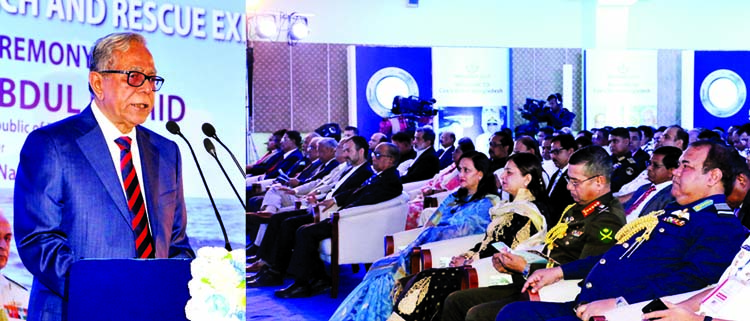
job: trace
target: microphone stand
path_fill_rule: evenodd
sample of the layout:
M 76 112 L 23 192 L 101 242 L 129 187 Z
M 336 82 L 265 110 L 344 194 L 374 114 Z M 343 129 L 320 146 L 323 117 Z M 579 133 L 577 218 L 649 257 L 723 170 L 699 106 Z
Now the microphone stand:
M 216 134 L 215 129 L 210 123 L 204 123 L 202 126 L 202 130 L 206 136 L 213 138 L 228 152 L 242 175 L 243 178 L 247 175 L 233 153 L 229 150 L 227 146 L 220 140 Z
M 232 183 L 228 175 L 220 161 L 218 159 L 215 148 L 209 138 L 205 138 L 203 142 L 206 150 L 216 161 L 227 180 L 232 189 L 236 195 L 241 204 L 244 210 L 246 206 L 240 195 L 235 187 Z
M 179 125 L 173 121 L 169 121 L 166 125 L 168 131 L 173 134 L 180 136 L 187 144 L 191 152 L 193 158 L 195 162 L 204 185 L 215 213 L 216 217 L 218 221 L 223 235 L 225 243 L 225 249 L 228 251 L 232 251 L 232 250 L 224 224 L 217 207 L 212 196 L 196 156 L 192 147 L 188 141 L 180 131 Z

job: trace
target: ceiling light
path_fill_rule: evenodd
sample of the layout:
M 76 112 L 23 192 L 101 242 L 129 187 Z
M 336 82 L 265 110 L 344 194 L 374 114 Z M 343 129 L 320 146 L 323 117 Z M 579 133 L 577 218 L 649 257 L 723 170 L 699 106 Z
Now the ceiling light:
M 288 35 L 291 40 L 300 40 L 306 38 L 309 34 L 308 21 L 306 17 L 294 14 L 289 16 L 289 31 Z
M 272 15 L 259 15 L 255 17 L 256 21 L 256 31 L 259 37 L 267 39 L 274 38 L 278 35 L 278 28 L 276 18 L 276 16 Z

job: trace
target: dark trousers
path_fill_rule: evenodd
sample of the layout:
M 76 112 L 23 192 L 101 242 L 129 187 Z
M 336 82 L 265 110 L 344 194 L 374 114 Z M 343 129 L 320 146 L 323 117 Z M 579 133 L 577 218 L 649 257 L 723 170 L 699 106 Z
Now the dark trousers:
M 246 207 L 248 212 L 255 212 L 260 211 L 264 197 L 265 196 L 261 195 L 259 196 L 254 196 L 247 199 Z
M 308 281 L 327 278 L 324 264 L 320 258 L 319 253 L 319 245 L 322 240 L 332 237 L 332 226 L 330 220 L 326 219 L 318 223 L 307 224 L 299 228 L 296 233 L 296 239 L 294 248 L 287 272 L 292 275 L 298 280 Z
M 443 306 L 442 320 L 464 320 L 469 321 L 490 320 L 494 320 L 500 310 L 507 304 L 521 300 L 528 300 L 528 296 L 520 293 L 523 283 L 515 282 L 513 284 L 463 290 L 451 293 L 446 299 Z
M 496 321 L 515 321 L 520 320 L 537 321 L 580 321 L 573 311 L 576 302 L 557 303 L 547 302 L 515 302 L 504 307 L 496 317 Z
M 269 222 L 258 253 L 259 257 L 268 263 L 275 270 L 283 273 L 288 267 L 292 251 L 295 245 L 296 231 L 301 226 L 313 222 L 313 217 L 305 210 L 296 210 L 298 211 L 280 212 L 272 215 Z

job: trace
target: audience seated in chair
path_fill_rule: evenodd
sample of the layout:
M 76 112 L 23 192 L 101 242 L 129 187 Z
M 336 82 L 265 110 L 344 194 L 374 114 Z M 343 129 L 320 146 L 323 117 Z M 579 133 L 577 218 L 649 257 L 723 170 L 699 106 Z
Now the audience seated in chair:
M 441 133 L 439 140 L 441 148 L 437 150 L 436 155 L 439 159 L 440 165 L 441 170 L 451 165 L 455 162 L 452 155 L 455 150 L 456 137 L 454 133 L 450 131 L 446 131 Z
M 275 166 L 277 162 L 281 160 L 283 154 L 281 151 L 280 141 L 286 132 L 287 130 L 283 129 L 273 133 L 269 138 L 266 144 L 267 146 L 267 153 L 256 162 L 253 164 L 246 166 L 246 172 L 248 176 L 264 175 L 271 167 Z
M 421 226 L 420 218 L 424 207 L 424 198 L 425 196 L 443 192 L 451 191 L 459 187 L 460 183 L 457 168 L 459 159 L 463 153 L 474 151 L 474 146 L 471 140 L 467 138 L 464 138 L 459 141 L 458 147 L 452 154 L 453 160 L 453 164 L 447 167 L 434 176 L 431 180 L 421 187 L 421 192 L 414 199 L 409 202 L 409 212 L 407 217 L 405 229 L 408 230 Z
M 325 271 L 324 265 L 318 254 L 319 242 L 332 237 L 332 224 L 330 218 L 321 218 L 321 222 L 304 225 L 297 229 L 295 243 L 287 272 L 295 277 L 295 282 L 287 288 L 274 292 L 277 297 L 286 298 L 307 297 L 315 294 L 329 287 L 331 283 Z M 402 191 L 399 176 L 394 164 L 398 161 L 398 150 L 396 146 L 390 143 L 380 143 L 372 153 L 374 174 L 361 185 L 357 187 L 352 191 L 338 194 L 329 200 L 323 201 L 321 205 L 328 209 L 334 206 L 339 209 L 343 209 L 383 202 L 394 198 L 400 195 Z M 358 151 L 367 151 L 367 146 Z
M 542 178 L 541 164 L 538 158 L 531 154 L 514 154 L 509 157 L 501 179 L 503 190 L 508 192 L 514 199 L 510 202 L 502 202 L 490 209 L 492 220 L 488 226 L 483 240 L 468 251 L 453 257 L 449 268 L 425 270 L 415 275 L 400 279 L 395 294 L 394 315 L 398 315 L 398 320 L 425 320 L 429 319 L 440 320 L 441 304 L 447 295 L 461 288 L 463 277 L 463 266 L 483 258 L 488 258 L 500 252 L 492 245 L 500 241 L 510 248 L 516 250 L 541 249 L 546 233 L 546 222 L 542 212 L 546 211 L 546 194 Z
M 398 170 L 402 173 L 401 180 L 403 184 L 420 181 L 427 180 L 433 177 L 439 171 L 440 167 L 439 160 L 435 153 L 434 145 L 435 135 L 434 131 L 428 127 L 421 127 L 416 130 L 412 145 L 416 153 L 415 160 L 402 163 Z
M 363 319 L 370 317 L 384 319 L 390 314 L 392 306 L 390 294 L 396 280 L 404 276 L 409 262 L 409 255 L 414 247 L 424 243 L 437 241 L 443 239 L 454 238 L 483 232 L 490 221 L 489 209 L 500 201 L 495 193 L 497 189 L 490 171 L 488 158 L 479 152 L 470 152 L 462 155 L 460 162 L 459 171 L 461 179 L 461 188 L 445 200 L 416 239 L 403 250 L 375 262 L 363 280 L 339 307 L 330 320 L 339 320 L 352 318 Z M 368 309 L 361 309 L 363 304 L 368 304 Z
M 566 209 L 558 222 L 547 234 L 546 241 L 547 266 L 552 266 L 603 253 L 615 244 L 611 239 L 625 223 L 622 206 L 610 193 L 608 177 L 612 169 L 609 155 L 600 147 L 592 146 L 577 151 L 570 156 L 566 182 L 575 202 Z M 443 318 L 447 320 L 482 320 L 493 317 L 509 302 L 528 299 L 520 293 L 524 283 L 524 276 L 546 264 L 531 264 L 520 256 L 508 253 L 499 253 L 491 259 L 496 272 L 511 273 L 513 282 L 507 285 L 486 287 L 455 292 L 449 295 L 443 306 Z
M 718 143 L 706 141 L 695 141 L 680 157 L 680 166 L 674 171 L 673 192 L 676 202 L 669 205 L 663 210 L 640 218 L 623 227 L 615 236 L 617 244 L 602 255 L 597 255 L 565 264 L 559 267 L 535 271 L 528 279 L 523 289 L 535 290 L 562 279 L 583 278 L 581 292 L 575 301 L 560 303 L 532 302 L 516 302 L 505 306 L 495 320 L 546 320 L 555 318 L 588 320 L 591 316 L 601 316 L 617 307 L 661 297 L 700 289 L 717 281 L 746 237 L 746 232 L 725 202 L 725 194 L 731 193 L 735 174 L 732 167 L 735 162 L 730 148 Z
M 250 287 L 281 285 L 283 281 L 283 276 L 288 267 L 295 244 L 296 231 L 300 226 L 314 222 L 313 212 L 319 206 L 316 195 L 310 195 L 306 201 L 310 204 L 308 209 L 276 213 L 270 217 L 266 231 L 253 264 L 248 267 L 249 272 L 261 270 L 260 272 L 252 277 L 247 284 Z M 341 141 L 343 155 L 351 167 L 343 172 L 341 177 L 327 194 L 321 204 L 329 205 L 335 199 L 338 206 L 328 208 L 329 211 L 336 211 L 341 204 L 350 205 L 342 201 L 348 199 L 351 194 L 363 185 L 373 174 L 372 170 L 363 155 L 368 149 L 366 140 L 359 136 L 347 139 Z
M 670 146 L 657 147 L 650 159 L 646 170 L 649 183 L 644 185 L 635 191 L 630 199 L 623 204 L 625 211 L 627 222 L 631 222 L 639 217 L 647 215 L 652 212 L 663 209 L 666 205 L 676 200 L 672 194 L 672 182 L 673 172 L 679 165 L 678 161 L 683 151 L 678 148 Z
M 560 218 L 567 206 L 574 203 L 571 193 L 567 187 L 569 157 L 576 151 L 576 144 L 572 135 L 560 134 L 552 138 L 550 150 L 552 161 L 556 168 L 556 172 L 553 172 L 547 187 L 547 192 L 550 202 L 551 214 L 547 219 L 548 222 L 557 222 Z

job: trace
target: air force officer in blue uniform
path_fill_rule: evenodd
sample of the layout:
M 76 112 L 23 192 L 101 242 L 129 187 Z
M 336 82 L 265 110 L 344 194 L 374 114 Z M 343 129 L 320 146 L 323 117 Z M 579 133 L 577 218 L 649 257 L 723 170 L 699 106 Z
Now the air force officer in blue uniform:
M 619 243 L 602 255 L 589 257 L 554 268 L 537 271 L 529 277 L 524 287 L 533 291 L 561 279 L 582 279 L 581 292 L 574 302 L 560 303 L 536 302 L 519 302 L 507 306 L 497 315 L 497 320 L 588 320 L 592 316 L 600 315 L 619 306 L 699 289 L 716 282 L 729 264 L 746 236 L 746 232 L 725 202 L 725 192 L 731 192 L 734 180 L 732 167 L 734 163 L 730 148 L 705 141 L 699 141 L 692 144 L 681 157 L 679 167 L 674 170 L 673 191 L 676 201 L 661 211 L 638 219 L 622 228 L 616 237 Z
M 94 101 L 79 114 L 34 131 L 28 137 L 21 151 L 14 196 L 14 224 L 18 250 L 24 265 L 34 276 L 29 307 L 29 320 L 61 320 L 66 292 L 66 281 L 71 265 L 77 260 L 85 258 L 194 257 L 186 233 L 186 213 L 183 194 L 180 153 L 175 143 L 141 126 L 150 115 L 154 105 L 155 93 L 164 81 L 157 73 L 153 59 L 142 36 L 130 33 L 109 35 L 97 41 L 91 51 L 89 85 Z M 134 228 L 136 217 L 144 225 Z

